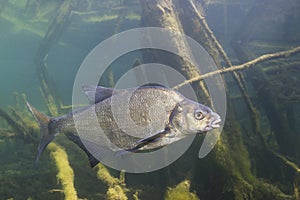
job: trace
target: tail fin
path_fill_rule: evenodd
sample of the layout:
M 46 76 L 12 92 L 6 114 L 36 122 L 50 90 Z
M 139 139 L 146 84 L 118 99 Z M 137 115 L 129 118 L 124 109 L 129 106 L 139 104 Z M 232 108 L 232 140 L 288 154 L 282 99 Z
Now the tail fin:
M 26 103 L 26 104 L 28 108 L 31 112 L 35 119 L 38 123 L 40 127 L 41 138 L 40 141 L 38 148 L 38 151 L 36 157 L 36 161 L 37 163 L 39 159 L 42 152 L 53 139 L 55 135 L 55 133 L 51 133 L 49 126 L 48 126 L 51 120 L 51 118 L 41 113 L 32 106 L 27 102 Z

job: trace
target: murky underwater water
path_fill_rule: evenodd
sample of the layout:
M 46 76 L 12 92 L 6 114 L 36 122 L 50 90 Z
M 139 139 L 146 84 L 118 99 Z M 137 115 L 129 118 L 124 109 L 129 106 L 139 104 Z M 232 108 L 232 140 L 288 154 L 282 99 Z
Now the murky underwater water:
M 158 171 L 140 174 L 124 173 L 98 165 L 91 170 L 86 154 L 63 135 L 59 135 L 43 154 L 38 164 L 34 162 L 40 136 L 37 124 L 23 103 L 27 100 L 46 115 L 57 116 L 71 112 L 73 86 L 77 71 L 86 57 L 96 45 L 113 35 L 134 28 L 151 26 L 162 27 L 174 31 L 181 31 L 202 45 L 215 61 L 218 68 L 229 68 L 223 50 L 233 65 L 239 65 L 265 54 L 292 50 L 300 45 L 300 3 L 296 0 L 257 1 L 217 0 L 172 1 L 162 0 L 141 1 L 133 0 L 129 1 L 69 0 L 60 1 L 24 0 L 1 0 L 0 5 L 0 141 L 0 199 L 161 199 L 299 199 L 299 178 L 298 174 L 300 157 L 300 100 L 300 62 L 299 51 L 275 57 L 241 70 L 234 74 L 230 72 L 222 74 L 226 89 L 227 101 L 227 113 L 224 129 L 217 145 L 204 159 L 198 159 L 198 152 L 205 135 L 197 136 L 188 151 L 179 159 L 169 166 Z M 99 85 L 110 86 L 116 84 L 119 78 L 136 65 L 154 62 L 169 65 L 186 76 L 183 65 L 177 57 L 162 51 L 148 50 L 137 50 L 121 56 L 111 64 L 99 81 Z M 197 80 L 192 85 L 201 100 L 206 101 Z M 170 39 L 174 46 L 180 44 L 175 42 Z M 214 35 L 220 45 L 221 49 L 217 45 Z

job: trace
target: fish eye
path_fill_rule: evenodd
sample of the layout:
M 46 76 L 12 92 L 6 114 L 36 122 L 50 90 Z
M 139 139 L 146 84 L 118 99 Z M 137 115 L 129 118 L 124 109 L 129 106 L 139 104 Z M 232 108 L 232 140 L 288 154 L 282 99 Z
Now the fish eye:
M 204 117 L 205 116 L 203 112 L 198 110 L 198 112 L 197 110 L 194 114 L 194 117 L 198 120 L 202 120 Z

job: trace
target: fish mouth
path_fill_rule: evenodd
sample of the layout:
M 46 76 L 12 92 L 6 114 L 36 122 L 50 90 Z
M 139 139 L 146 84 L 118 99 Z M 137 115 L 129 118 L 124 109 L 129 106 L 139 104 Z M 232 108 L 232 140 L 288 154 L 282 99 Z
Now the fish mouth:
M 215 120 L 209 125 L 213 128 L 219 128 L 220 126 L 220 122 L 222 121 L 221 118 L 219 118 Z
M 218 115 L 218 118 L 214 119 L 216 120 L 211 121 L 211 123 L 206 126 L 204 131 L 209 131 L 213 129 L 220 128 L 221 125 L 220 124 L 221 120 L 222 121 L 220 117 Z

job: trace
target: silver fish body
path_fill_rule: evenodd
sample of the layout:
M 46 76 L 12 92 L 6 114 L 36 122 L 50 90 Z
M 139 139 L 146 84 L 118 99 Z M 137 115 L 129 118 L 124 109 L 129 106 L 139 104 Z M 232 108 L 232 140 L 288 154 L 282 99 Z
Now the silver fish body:
M 27 103 L 29 108 L 41 126 L 41 141 L 39 145 L 37 159 L 48 144 L 53 139 L 55 135 L 61 132 L 65 134 L 87 153 L 89 152 L 81 145 L 77 132 L 80 131 L 80 139 L 88 141 L 114 151 L 131 151 L 150 150 L 164 146 L 179 140 L 190 134 L 202 133 L 218 127 L 221 120 L 219 116 L 209 108 L 203 105 L 186 98 L 178 92 L 168 88 L 157 86 L 145 86 L 137 88 L 125 89 L 114 89 L 109 88 L 88 86 L 83 88 L 92 105 L 77 111 L 55 118 L 49 118 L 39 112 Z

